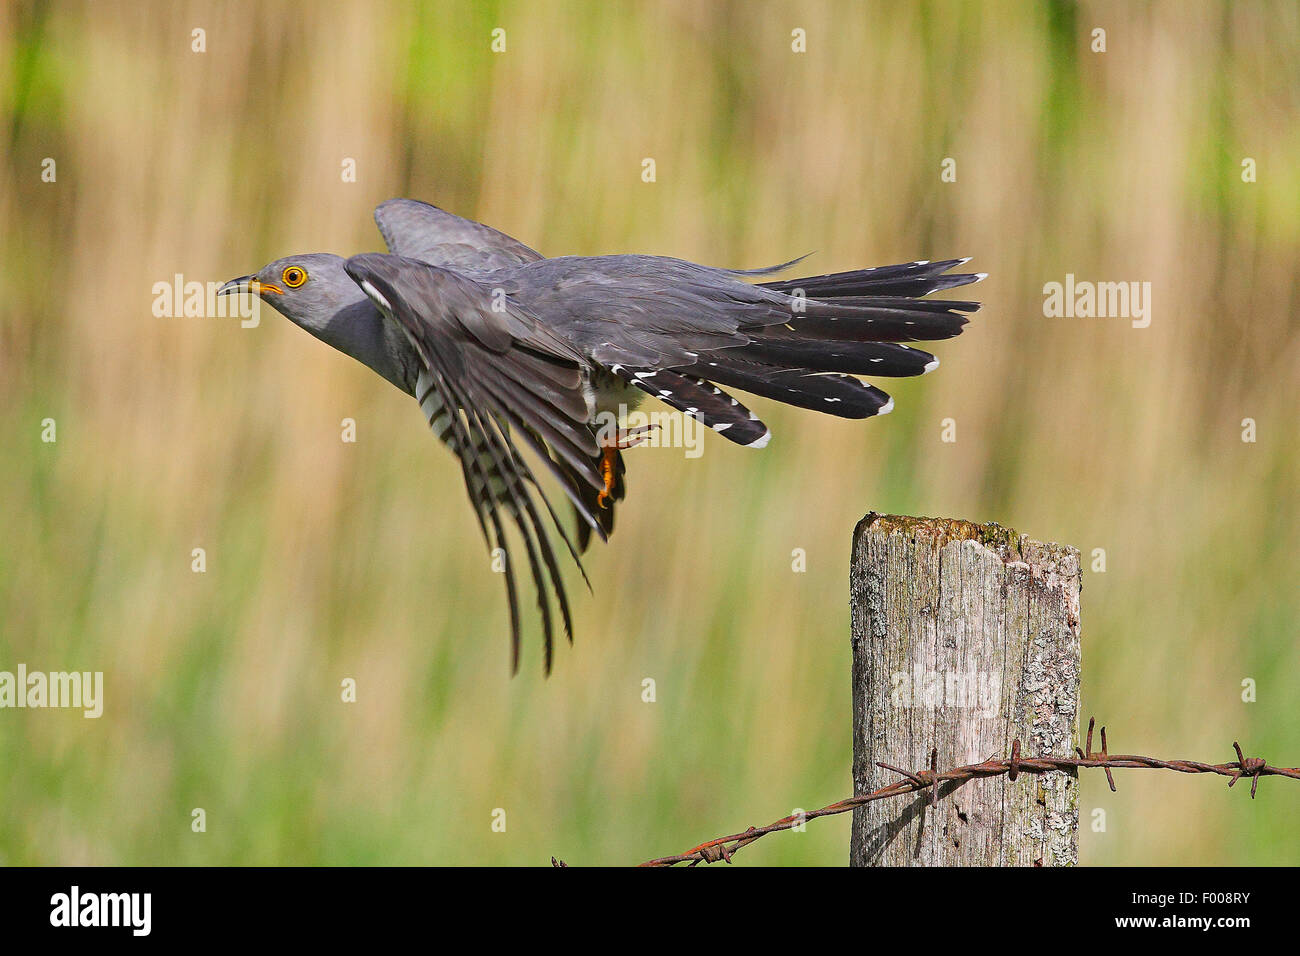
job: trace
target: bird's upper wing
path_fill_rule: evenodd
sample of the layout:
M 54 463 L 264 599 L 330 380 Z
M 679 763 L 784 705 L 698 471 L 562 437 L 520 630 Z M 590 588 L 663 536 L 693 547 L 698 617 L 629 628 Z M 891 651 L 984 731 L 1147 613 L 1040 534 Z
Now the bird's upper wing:
M 599 451 L 590 425 L 582 377 L 583 360 L 567 343 L 502 294 L 456 272 L 394 255 L 364 254 L 350 258 L 344 268 L 389 320 L 396 323 L 413 345 L 425 370 L 418 398 L 434 430 L 458 456 L 469 495 L 488 547 L 502 549 L 512 628 L 512 661 L 518 667 L 519 623 L 515 580 L 499 510 L 504 507 L 524 542 L 542 616 L 548 673 L 553 651 L 548 585 L 555 593 L 570 640 L 572 636 L 568 602 L 546 529 L 535 506 L 535 490 L 574 558 L 579 557 L 528 464 L 512 439 L 517 435 L 550 469 L 585 519 L 603 537 L 601 528 L 575 481 L 599 490 L 604 485 L 596 467 Z
M 488 226 L 453 215 L 427 203 L 401 198 L 384 201 L 375 209 L 374 218 L 388 248 L 393 254 L 415 259 L 461 272 L 487 272 L 541 259 L 541 255 L 517 240 Z

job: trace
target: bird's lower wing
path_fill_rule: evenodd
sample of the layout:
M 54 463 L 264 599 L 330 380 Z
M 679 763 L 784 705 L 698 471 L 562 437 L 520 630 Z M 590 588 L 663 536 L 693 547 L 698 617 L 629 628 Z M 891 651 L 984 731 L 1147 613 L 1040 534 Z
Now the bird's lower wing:
M 418 261 L 390 255 L 368 254 L 351 258 L 345 268 L 385 316 L 400 327 L 418 353 L 423 366 L 417 396 L 433 430 L 458 457 L 467 490 L 488 548 L 501 550 L 511 619 L 513 668 L 518 669 L 520 635 L 517 587 L 501 510 L 515 523 L 527 555 L 543 623 L 546 671 L 554 658 L 550 593 L 554 593 L 568 638 L 572 640 L 571 612 L 548 533 L 537 508 L 534 491 L 581 570 L 578 554 L 514 439 L 518 438 L 554 474 L 580 514 L 602 538 L 604 533 L 581 488 L 604 488 L 598 469 L 599 451 L 589 424 L 579 356 L 524 310 L 463 275 Z

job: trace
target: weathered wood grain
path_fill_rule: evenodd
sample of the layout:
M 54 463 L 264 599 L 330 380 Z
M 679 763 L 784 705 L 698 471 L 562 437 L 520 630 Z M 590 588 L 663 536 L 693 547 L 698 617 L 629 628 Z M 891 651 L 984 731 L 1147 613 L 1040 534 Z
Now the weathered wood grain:
M 899 778 L 875 766 L 877 760 L 913 770 L 928 767 L 930 748 L 938 746 L 940 769 L 1009 754 L 1012 739 L 1019 736 L 1024 756 L 1069 755 L 1077 742 L 1080 674 L 1079 605 L 1081 577 L 1078 551 L 1067 546 L 1040 543 L 995 524 L 869 514 L 855 529 L 851 566 L 854 751 L 854 793 L 868 792 Z M 929 795 L 877 801 L 854 810 L 850 857 L 852 865 L 1072 865 L 1077 863 L 1078 775 L 1064 772 L 1009 780 L 1004 777 L 944 785 L 938 808 L 928 807 Z

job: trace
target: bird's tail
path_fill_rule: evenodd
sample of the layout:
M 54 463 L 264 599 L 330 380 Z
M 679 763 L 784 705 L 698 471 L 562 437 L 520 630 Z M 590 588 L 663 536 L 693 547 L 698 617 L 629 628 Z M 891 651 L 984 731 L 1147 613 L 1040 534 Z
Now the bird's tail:
M 735 388 L 778 401 L 847 418 L 862 418 L 888 413 L 894 406 L 888 394 L 854 376 L 902 377 L 924 374 L 938 367 L 938 360 L 930 353 L 902 342 L 943 340 L 958 335 L 980 303 L 968 301 L 920 299 L 933 292 L 968 285 L 985 277 L 980 273 L 944 274 L 969 260 L 957 259 L 934 262 L 917 262 L 804 278 L 764 282 L 761 287 L 786 295 L 789 312 L 774 318 L 769 312 L 740 327 L 749 343 L 703 352 L 696 363 L 668 373 L 711 390 L 731 409 L 739 408 L 751 421 L 745 430 L 712 427 L 741 444 L 755 445 L 751 431 L 766 434 L 766 427 L 716 386 Z M 677 382 L 672 382 L 672 395 L 663 399 L 679 408 Z M 666 375 L 660 371 L 655 377 L 656 383 Z
M 937 261 L 921 261 L 829 274 L 821 276 L 772 281 L 760 283 L 762 287 L 786 293 L 802 290 L 807 297 L 823 300 L 842 299 L 848 297 L 894 298 L 914 300 L 934 292 L 969 285 L 985 277 L 985 273 L 965 273 L 945 274 L 948 270 L 969 262 L 969 257 Z M 960 311 L 975 311 L 979 303 L 968 303 L 974 308 L 962 310 L 963 303 L 937 301 L 930 304 L 955 307 Z M 919 304 L 912 300 L 908 306 Z

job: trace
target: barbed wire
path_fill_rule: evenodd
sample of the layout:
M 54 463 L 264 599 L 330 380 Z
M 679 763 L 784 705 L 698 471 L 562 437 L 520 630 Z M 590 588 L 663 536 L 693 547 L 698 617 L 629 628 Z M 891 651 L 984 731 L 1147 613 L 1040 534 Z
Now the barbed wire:
M 902 779 L 871 792 L 842 800 L 822 808 L 785 817 L 767 826 L 713 839 L 677 855 L 658 858 L 639 864 L 644 867 L 662 867 L 685 863 L 694 866 L 701 863 L 730 862 L 736 852 L 768 834 L 791 829 L 813 819 L 844 813 L 871 802 L 929 789 L 931 806 L 938 805 L 940 783 L 1005 776 L 1014 782 L 1020 774 L 1038 774 L 1087 768 L 1104 768 L 1111 791 L 1116 791 L 1112 769 L 1155 769 L 1190 774 L 1207 773 L 1230 777 L 1229 788 L 1245 776 L 1251 779 L 1251 796 L 1253 800 L 1260 777 L 1275 776 L 1300 779 L 1300 768 L 1271 767 L 1263 758 L 1245 757 L 1238 743 L 1233 741 L 1238 760 L 1229 763 L 1213 764 L 1188 760 L 1164 760 L 1140 755 L 1110 755 L 1105 726 L 1100 731 L 1101 751 L 1092 751 L 1095 718 L 1089 721 L 1085 749 L 1076 748 L 1076 757 L 1022 757 L 1020 738 L 1013 739 L 1010 756 L 938 771 L 938 748 L 932 749 L 928 769 L 912 771 L 882 763 L 876 766 L 900 775 Z M 553 866 L 567 865 L 552 857 Z

